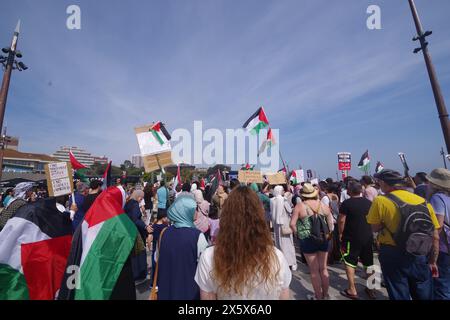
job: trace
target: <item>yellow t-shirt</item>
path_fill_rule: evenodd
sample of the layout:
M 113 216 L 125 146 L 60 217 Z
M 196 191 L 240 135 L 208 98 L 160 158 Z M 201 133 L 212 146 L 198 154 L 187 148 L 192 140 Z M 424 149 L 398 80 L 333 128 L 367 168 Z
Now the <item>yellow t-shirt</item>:
M 386 197 L 382 196 L 378 196 L 374 200 L 367 216 L 367 222 L 370 224 L 382 224 L 386 227 L 381 230 L 378 236 L 378 240 L 380 244 L 391 245 L 396 245 L 391 234 L 396 232 L 400 223 L 400 213 L 396 204 Z M 396 190 L 391 193 L 406 203 L 413 205 L 417 205 L 422 203 L 426 200 L 421 197 L 405 190 Z M 428 209 L 429 209 L 432 221 L 436 229 L 440 227 L 434 211 L 431 205 L 427 204 Z

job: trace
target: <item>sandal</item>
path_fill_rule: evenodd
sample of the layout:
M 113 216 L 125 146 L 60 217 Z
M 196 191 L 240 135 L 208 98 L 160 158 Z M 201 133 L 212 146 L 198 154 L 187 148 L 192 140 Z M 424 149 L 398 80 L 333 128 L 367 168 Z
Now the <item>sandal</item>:
M 355 295 L 350 294 L 348 291 L 348 289 L 346 289 L 341 291 L 340 290 L 340 294 L 352 300 L 359 300 L 359 296 L 357 294 Z
M 376 300 L 377 299 L 375 290 L 372 290 L 368 288 L 365 288 L 365 292 L 369 297 L 369 299 L 374 300 Z

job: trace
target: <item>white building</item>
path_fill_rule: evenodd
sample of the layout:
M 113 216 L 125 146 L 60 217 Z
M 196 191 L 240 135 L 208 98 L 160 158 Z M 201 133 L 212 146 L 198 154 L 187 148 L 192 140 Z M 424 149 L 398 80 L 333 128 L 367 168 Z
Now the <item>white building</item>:
M 78 147 L 74 147 L 62 146 L 61 148 L 52 155 L 55 159 L 56 158 L 61 161 L 70 161 L 69 155 L 69 151 L 72 151 L 73 154 L 77 160 L 81 163 L 86 166 L 90 166 L 94 164 L 94 159 L 95 157 L 93 156 L 88 152 L 83 149 Z
M 139 154 L 135 154 L 134 156 L 133 154 L 131 161 L 133 165 L 137 168 L 140 168 L 144 167 L 143 159 L 141 155 Z

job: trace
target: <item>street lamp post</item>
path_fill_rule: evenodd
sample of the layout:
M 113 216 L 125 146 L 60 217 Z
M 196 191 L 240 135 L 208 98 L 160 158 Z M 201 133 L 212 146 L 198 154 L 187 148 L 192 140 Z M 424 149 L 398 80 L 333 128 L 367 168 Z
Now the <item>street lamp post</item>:
M 22 53 L 17 50 L 17 45 L 20 29 L 20 20 L 19 20 L 13 35 L 11 46 L 8 48 L 6 47 L 1 50 L 7 56 L 0 55 L 0 64 L 2 64 L 4 68 L 4 74 L 2 84 L 0 91 L 0 132 L 2 132 L 5 110 L 12 70 L 17 70 L 21 71 L 29 69 L 23 62 L 17 60 L 16 58 L 22 58 Z M 0 181 L 3 169 L 3 149 L 0 154 Z M 4 144 L 4 141 L 1 142 Z
M 414 52 L 415 53 L 422 51 L 425 61 L 431 84 L 437 108 L 447 150 L 448 153 L 450 153 L 450 126 L 448 118 L 448 113 L 446 108 L 445 103 L 437 77 L 435 69 L 431 59 L 431 56 L 428 50 L 428 43 L 425 38 L 432 34 L 432 31 L 428 31 L 424 32 L 418 14 L 414 1 L 415 0 L 408 0 L 412 13 L 415 25 L 417 32 L 418 36 L 413 38 L 413 42 L 419 40 L 420 44 L 420 47 L 415 49 Z

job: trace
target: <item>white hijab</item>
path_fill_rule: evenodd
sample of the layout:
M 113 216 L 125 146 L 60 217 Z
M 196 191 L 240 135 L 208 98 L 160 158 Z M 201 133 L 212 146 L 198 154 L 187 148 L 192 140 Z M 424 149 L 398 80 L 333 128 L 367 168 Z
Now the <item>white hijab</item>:
M 286 199 L 282 196 L 283 190 L 284 190 L 282 186 L 275 186 L 273 193 L 274 197 L 271 200 L 271 211 L 272 219 L 273 223 L 278 225 L 285 224 L 286 217 L 292 212 L 292 208 Z

